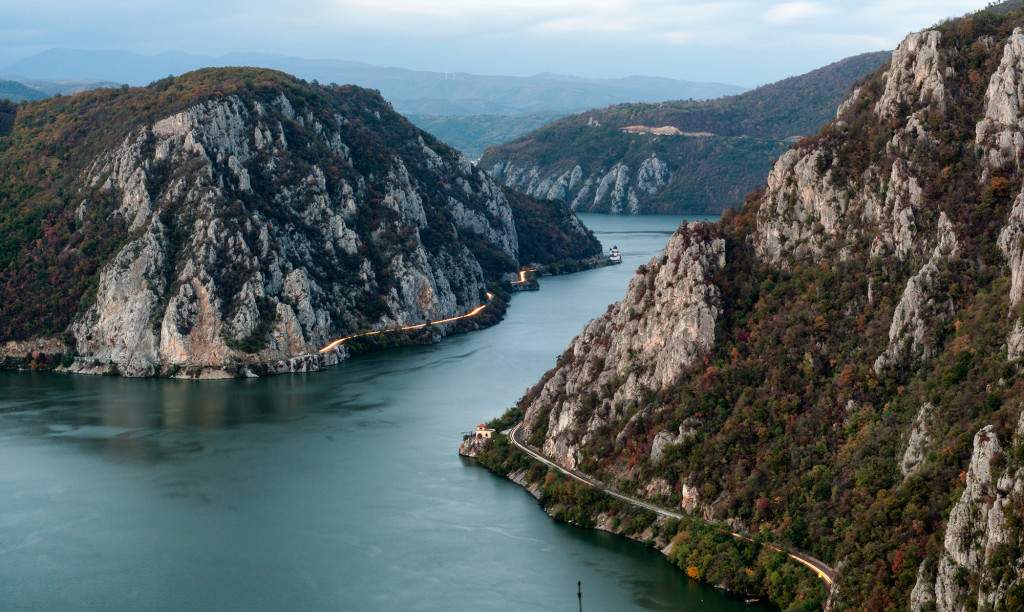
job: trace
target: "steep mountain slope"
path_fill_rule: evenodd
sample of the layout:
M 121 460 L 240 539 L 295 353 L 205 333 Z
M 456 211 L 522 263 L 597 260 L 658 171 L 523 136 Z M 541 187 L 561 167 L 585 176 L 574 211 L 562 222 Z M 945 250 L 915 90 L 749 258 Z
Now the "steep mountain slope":
M 836 106 L 855 81 L 879 67 L 889 55 L 880 51 L 855 57 L 739 95 L 710 101 L 682 101 L 657 104 L 623 104 L 564 118 L 510 143 L 485 151 L 479 165 L 505 184 L 534 195 L 571 202 L 575 210 L 638 213 L 715 213 L 742 202 L 743 195 L 760 185 L 773 160 L 787 148 L 786 139 L 811 134 L 834 116 Z
M 48 350 L 61 341 L 87 359 L 68 364 L 78 371 L 107 370 L 112 362 L 126 376 L 166 372 L 215 376 L 314 368 L 342 357 L 344 348 L 321 356 L 316 351 L 331 339 L 366 329 L 381 329 L 457 316 L 485 302 L 485 284 L 515 272 L 519 261 L 546 263 L 542 234 L 557 242 L 561 258 L 586 258 L 600 253 L 600 246 L 565 206 L 540 206 L 528 199 L 529 215 L 515 210 L 501 187 L 463 157 L 405 121 L 376 93 L 353 87 L 318 87 L 273 71 L 254 69 L 207 69 L 137 89 L 102 90 L 18 106 L 12 132 L 0 140 L 0 270 L 0 318 L 2 341 L 36 341 L 8 344 L 7 353 L 25 355 L 25 348 L 49 337 Z M 520 232 L 534 248 L 520 249 Z
M 517 407 L 531 442 L 560 463 L 593 475 L 624 492 L 718 522 L 727 532 L 667 522 L 634 536 L 657 542 L 687 572 L 752 596 L 771 596 L 785 608 L 846 610 L 1024 610 L 1024 242 L 1024 12 L 1015 9 L 1004 16 L 983 12 L 907 36 L 883 71 L 858 86 L 840 105 L 837 119 L 778 159 L 764 188 L 717 224 L 682 226 L 659 259 L 639 269 L 624 300 L 589 325 Z M 618 526 L 593 515 L 608 508 L 539 469 L 516 473 L 529 486 L 542 487 L 548 509 L 586 523 Z M 828 594 L 814 575 L 798 567 L 788 577 L 779 567 L 779 555 L 732 544 L 729 530 L 815 555 L 838 569 L 838 580 Z M 500 458 L 483 453 L 490 466 L 522 467 Z

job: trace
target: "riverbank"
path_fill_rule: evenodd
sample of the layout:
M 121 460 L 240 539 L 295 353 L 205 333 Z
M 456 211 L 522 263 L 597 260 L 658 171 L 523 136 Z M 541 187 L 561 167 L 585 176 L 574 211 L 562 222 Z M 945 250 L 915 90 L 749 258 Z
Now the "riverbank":
M 735 534 L 734 526 L 713 523 L 689 516 L 680 510 L 678 515 L 668 516 L 617 498 L 600 490 L 584 475 L 574 478 L 529 456 L 509 442 L 514 426 L 522 416 L 522 411 L 515 407 L 487 425 L 505 433 L 488 440 L 465 439 L 459 450 L 459 454 L 471 457 L 483 467 L 520 485 L 536 498 L 544 511 L 554 519 L 583 527 L 601 530 L 637 541 L 656 549 L 689 577 L 728 591 L 742 600 L 763 600 L 785 609 L 820 609 L 829 594 L 821 575 L 795 564 L 785 551 Z
M 464 317 L 456 317 L 451 322 L 429 323 L 409 329 L 385 330 L 348 339 L 344 344 L 337 342 L 327 348 L 308 347 L 305 352 L 285 357 L 269 357 L 256 354 L 249 360 L 234 360 L 221 364 L 152 364 L 150 376 L 132 376 L 136 378 L 167 378 L 197 380 L 219 380 L 241 378 L 256 378 L 279 374 L 316 372 L 338 364 L 353 356 L 404 347 L 437 343 L 444 337 L 489 327 L 501 321 L 507 309 L 510 292 L 494 288 L 501 296 L 489 292 L 490 300 Z M 0 370 L 19 371 L 52 371 L 61 373 L 100 376 L 122 376 L 121 363 L 76 354 L 59 338 L 12 343 L 0 348 Z
M 350 357 L 397 348 L 437 343 L 444 337 L 485 328 L 498 324 L 504 317 L 512 293 L 520 291 L 536 291 L 540 289 L 537 278 L 541 276 L 556 276 L 601 268 L 610 265 L 606 258 L 601 256 L 582 260 L 566 260 L 546 265 L 535 264 L 515 279 L 488 283 L 488 301 L 467 315 L 453 317 L 451 322 L 427 323 L 407 329 L 383 330 L 347 338 L 343 346 L 339 343 L 328 350 L 310 346 L 306 351 L 285 357 L 254 354 L 252 359 L 237 359 L 221 364 L 152 363 L 150 376 L 132 376 L 144 378 L 167 378 L 197 380 L 218 380 L 240 378 L 255 378 L 280 374 L 316 372 L 338 364 Z M 68 338 L 56 336 L 8 342 L 0 346 L 0 371 L 18 371 L 39 370 L 73 374 L 109 376 L 122 376 L 123 363 L 111 360 L 102 360 L 79 354 L 68 344 Z
M 305 352 L 283 357 L 254 354 L 250 360 L 235 360 L 221 364 L 160 363 L 151 365 L 151 376 L 132 376 L 138 378 L 167 378 L 197 380 L 219 380 L 239 378 L 255 378 L 278 374 L 315 372 L 336 365 L 353 356 L 396 348 L 436 343 L 446 336 L 463 333 L 496 325 L 504 317 L 511 294 L 509 283 L 490 283 L 487 302 L 463 316 L 403 329 L 372 332 L 345 339 L 346 343 L 336 342 L 324 348 L 308 347 Z M 112 360 L 103 360 L 77 354 L 68 344 L 65 338 L 53 337 L 6 343 L 0 347 L 0 371 L 52 371 L 61 373 L 105 376 L 121 376 L 123 364 Z

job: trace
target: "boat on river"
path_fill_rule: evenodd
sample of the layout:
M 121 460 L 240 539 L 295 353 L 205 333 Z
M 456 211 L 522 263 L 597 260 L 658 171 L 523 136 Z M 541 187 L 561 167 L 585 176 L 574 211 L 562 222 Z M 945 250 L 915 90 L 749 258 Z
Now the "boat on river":
M 614 263 L 622 263 L 622 258 L 617 246 L 613 246 L 610 250 L 609 259 L 608 257 L 609 262 Z

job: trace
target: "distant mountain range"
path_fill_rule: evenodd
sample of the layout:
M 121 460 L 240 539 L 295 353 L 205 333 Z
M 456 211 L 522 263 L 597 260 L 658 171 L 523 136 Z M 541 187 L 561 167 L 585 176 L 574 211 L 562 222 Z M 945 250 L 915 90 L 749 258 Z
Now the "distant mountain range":
M 132 85 L 144 85 L 170 75 L 177 75 L 203 67 L 248 66 L 280 70 L 307 80 L 328 83 L 353 84 L 378 90 L 402 114 L 438 115 L 513 114 L 557 111 L 571 112 L 625 102 L 654 102 L 677 99 L 706 99 L 744 92 L 740 86 L 640 76 L 612 79 L 594 79 L 544 73 L 528 77 L 494 76 L 409 70 L 335 59 L 312 59 L 260 53 L 233 53 L 216 57 L 170 52 L 149 56 L 126 51 L 93 51 L 55 48 L 21 60 L 0 69 L 0 74 L 19 75 L 36 79 L 94 79 Z

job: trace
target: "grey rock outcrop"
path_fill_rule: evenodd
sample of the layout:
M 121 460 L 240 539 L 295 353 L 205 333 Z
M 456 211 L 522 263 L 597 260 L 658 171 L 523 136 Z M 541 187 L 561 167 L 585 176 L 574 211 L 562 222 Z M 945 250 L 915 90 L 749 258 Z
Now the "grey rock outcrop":
M 1003 47 L 1003 55 L 999 66 L 990 78 L 986 94 L 985 117 L 976 125 L 976 145 L 982 153 L 985 171 L 980 181 L 990 185 L 991 170 L 1003 168 L 1009 164 L 1021 171 L 1021 157 L 1024 153 L 1024 56 L 1024 28 L 1015 28 Z M 1016 195 L 1006 222 L 999 235 L 997 243 L 1010 266 L 1010 282 L 1009 297 L 1011 312 L 1024 296 L 1024 189 Z M 1024 324 L 1018 319 L 1007 338 L 1007 354 L 1011 361 L 1018 361 L 1024 349 Z
M 104 371 L 112 361 L 128 376 L 146 376 L 171 368 L 191 376 L 215 375 L 232 365 L 237 375 L 255 365 L 272 372 L 315 369 L 345 357 L 344 348 L 322 355 L 317 351 L 332 339 L 362 328 L 380 329 L 461 315 L 480 303 L 485 284 L 482 265 L 461 241 L 426 240 L 425 235 L 472 234 L 515 262 L 520 252 L 512 209 L 501 187 L 456 152 L 431 150 L 422 137 L 364 175 L 348 141 L 362 129 L 340 114 L 323 115 L 283 93 L 267 100 L 228 96 L 203 102 L 134 130 L 119 146 L 94 160 L 87 181 L 120 199 L 119 214 L 132 237 L 102 270 L 95 302 L 71 325 L 78 351 L 87 358 L 73 365 L 73 371 Z M 384 115 L 367 110 L 378 124 Z M 313 163 L 304 151 L 317 151 Z
M 936 286 L 939 268 L 943 261 L 957 253 L 957 240 L 950 223 L 944 213 L 940 213 L 938 237 L 931 256 L 925 265 L 908 281 L 894 312 L 889 331 L 889 343 L 887 348 L 876 360 L 873 367 L 876 373 L 896 362 L 902 354 L 908 353 L 914 356 L 930 356 L 931 350 L 926 344 L 926 323 L 952 317 L 955 313 L 952 304 L 941 287 Z
M 976 145 L 985 149 L 986 160 L 988 167 L 1000 167 L 1005 163 L 1014 163 L 1020 170 L 1020 159 L 1024 152 L 1024 117 L 1020 111 L 1024 100 L 1024 82 L 1020 79 L 1024 71 L 1024 30 L 1016 28 L 1003 46 L 1003 55 L 999 66 L 990 78 L 986 93 L 985 117 L 976 125 Z M 987 173 L 982 180 L 989 178 Z
M 661 431 L 656 434 L 651 446 L 650 461 L 654 464 L 658 463 L 662 458 L 667 447 L 671 445 L 678 445 L 688 438 L 696 435 L 696 429 L 692 426 L 680 425 L 677 432 Z
M 883 120 L 905 112 L 906 124 L 896 130 L 889 144 L 889 150 L 895 157 L 888 169 L 877 165 L 869 167 L 853 182 L 854 188 L 837 189 L 833 179 L 836 161 L 828 152 L 817 147 L 799 147 L 781 155 L 771 172 L 759 215 L 756 248 L 763 259 L 782 265 L 789 256 L 819 261 L 828 247 L 847 251 L 867 234 L 871 241 L 871 255 L 876 256 L 894 254 L 901 260 L 916 254 L 926 254 L 932 247 L 917 238 L 923 222 L 919 217 L 924 192 L 913 161 L 914 151 L 934 146 L 934 140 L 925 125 L 929 113 L 946 114 L 945 80 L 949 71 L 938 48 L 941 37 L 937 30 L 910 34 L 895 50 L 885 78 L 884 90 L 874 107 L 874 114 Z M 837 118 L 851 112 L 864 92 L 864 88 L 858 87 L 845 98 L 837 110 Z M 844 121 L 837 121 L 829 129 L 840 133 L 846 129 Z
M 889 69 L 885 76 L 886 81 L 884 92 L 875 107 L 875 113 L 881 117 L 890 117 L 897 113 L 900 105 L 929 104 L 941 110 L 945 109 L 946 100 L 945 79 L 946 65 L 938 48 L 941 36 L 938 31 L 929 30 L 910 35 L 894 50 Z
M 720 291 L 708 278 L 725 263 L 724 240 L 704 233 L 701 225 L 684 226 L 672 236 L 660 260 L 653 260 L 635 275 L 624 299 L 610 307 L 607 313 L 593 322 L 572 342 L 559 367 L 527 397 L 536 397 L 525 406 L 525 431 L 528 436 L 546 419 L 547 432 L 543 445 L 543 451 L 566 466 L 576 467 L 578 449 L 592 437 L 602 425 L 613 425 L 624 419 L 636 417 L 637 403 L 644 390 L 661 388 L 675 381 L 683 369 L 712 347 L 715 336 L 715 323 L 720 311 Z M 681 429 L 678 434 L 668 433 L 660 447 L 677 441 L 685 432 Z
M 930 402 L 925 402 L 920 409 L 915 417 L 908 435 L 906 447 L 899 464 L 900 470 L 904 477 L 917 472 L 925 458 L 931 441 L 931 430 L 935 420 L 934 408 Z
M 911 609 L 919 610 L 933 601 L 938 612 L 950 612 L 965 609 L 970 592 L 962 578 L 964 572 L 982 577 L 976 602 L 970 602 L 979 609 L 992 609 L 1005 598 L 1007 590 L 1021 581 L 1024 559 L 1017 542 L 1011 542 L 1005 509 L 1024 492 L 1024 469 L 1012 462 L 1005 468 L 996 467 L 1006 464 L 1005 451 L 992 426 L 986 426 L 974 436 L 973 452 L 966 474 L 966 487 L 950 512 L 943 543 L 943 552 L 934 577 L 921 569 L 911 599 Z M 994 576 L 981 573 L 1004 544 L 1017 552 L 1011 563 L 1016 571 L 1008 577 L 1004 574 Z M 1016 445 L 1024 442 L 1024 413 L 1021 414 L 1013 440 Z
M 667 187 L 673 178 L 667 163 L 653 155 L 641 162 L 635 171 L 623 162 L 586 174 L 578 163 L 569 169 L 546 174 L 537 166 L 522 167 L 510 161 L 502 161 L 495 164 L 489 169 L 489 173 L 505 185 L 539 198 L 553 199 L 568 202 L 574 210 L 637 214 L 646 212 L 643 206 L 644 197 L 656 195 Z
M 761 211 L 758 216 L 757 251 L 763 258 L 774 263 L 780 263 L 785 255 L 818 259 L 821 254 L 822 242 L 838 231 L 838 220 L 846 213 L 847 201 L 830 183 L 830 168 L 823 173 L 820 169 L 826 166 L 827 162 L 818 151 L 808 152 L 793 148 L 781 156 L 769 174 Z

